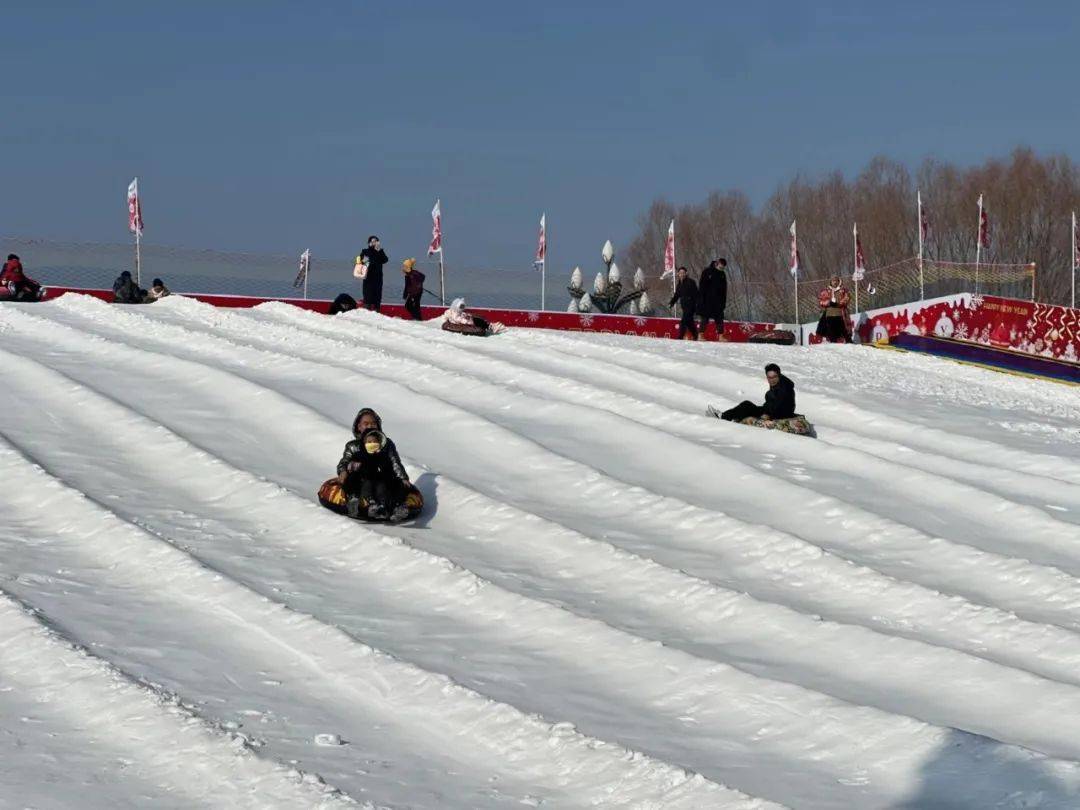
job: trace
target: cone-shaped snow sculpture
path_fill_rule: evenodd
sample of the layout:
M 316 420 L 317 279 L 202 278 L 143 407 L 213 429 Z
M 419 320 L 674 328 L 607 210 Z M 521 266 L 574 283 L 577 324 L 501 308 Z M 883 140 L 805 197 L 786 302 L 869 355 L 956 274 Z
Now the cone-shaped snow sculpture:
M 639 310 L 640 314 L 647 314 L 652 310 L 652 305 L 647 292 L 644 292 L 638 300 Z
M 620 271 L 616 263 L 612 262 L 608 272 L 608 284 L 617 284 L 621 282 Z
M 567 308 L 567 313 L 575 313 L 579 312 L 579 307 L 578 300 L 572 297 Z
M 580 267 L 575 267 L 572 272 L 570 286 L 576 289 L 581 289 L 583 280 Z
M 590 295 L 586 291 L 582 296 L 578 304 L 578 308 L 580 312 L 589 312 L 592 308 L 592 300 Z
M 594 291 L 598 296 L 604 294 L 607 284 L 604 274 L 602 272 L 598 272 L 594 280 Z
M 607 240 L 602 249 L 602 258 L 605 264 L 609 264 L 613 261 L 614 255 L 614 248 L 610 240 Z
M 646 284 L 644 272 L 639 266 L 634 275 L 633 280 L 634 290 L 641 290 L 645 289 Z

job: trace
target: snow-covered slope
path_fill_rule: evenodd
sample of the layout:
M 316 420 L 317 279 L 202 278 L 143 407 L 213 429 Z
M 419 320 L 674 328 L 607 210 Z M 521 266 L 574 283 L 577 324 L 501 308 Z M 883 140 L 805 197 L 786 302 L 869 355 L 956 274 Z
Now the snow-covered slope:
M 332 319 L 280 305 L 223 311 L 180 297 L 133 309 L 69 295 L 56 302 L 0 309 L 0 807 L 210 807 L 573 808 L 1077 808 L 1080 798 L 1080 390 L 856 346 L 779 349 L 518 330 L 484 341 L 360 312 Z M 357 408 L 378 408 L 429 505 L 417 524 L 398 527 L 363 526 L 320 509 L 312 493 L 332 473 Z M 704 418 L 704 405 L 761 398 L 767 361 L 780 361 L 820 434 L 814 441 Z

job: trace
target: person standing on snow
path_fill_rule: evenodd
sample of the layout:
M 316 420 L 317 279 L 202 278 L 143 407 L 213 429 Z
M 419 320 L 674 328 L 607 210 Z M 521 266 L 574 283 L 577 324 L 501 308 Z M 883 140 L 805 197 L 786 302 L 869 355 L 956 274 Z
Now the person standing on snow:
M 698 331 L 695 320 L 696 308 L 699 296 L 697 284 L 689 277 L 686 266 L 678 267 L 677 276 L 678 282 L 674 293 L 668 305 L 672 307 L 678 302 L 682 312 L 681 318 L 678 329 L 678 339 L 682 341 L 688 331 L 696 342 L 698 338 Z
M 850 302 L 850 294 L 843 285 L 839 276 L 833 276 L 826 287 L 819 292 L 819 305 L 821 309 L 821 316 L 815 333 L 828 342 L 851 343 L 851 335 L 848 329 L 848 306 Z
M 422 316 L 420 303 L 424 288 L 425 275 L 415 268 L 416 258 L 410 258 L 403 262 L 402 269 L 405 279 L 403 296 L 405 308 L 414 320 L 422 320 Z
M 366 267 L 366 272 L 363 279 L 362 287 L 364 307 L 375 312 L 379 312 L 381 307 L 383 288 L 383 267 L 389 261 L 389 257 L 381 247 L 380 239 L 372 234 L 368 241 L 368 247 L 362 251 L 361 257 Z
M 701 273 L 699 285 L 700 297 L 701 332 L 704 333 L 711 318 L 716 324 L 718 340 L 724 340 L 724 314 L 726 306 L 727 291 L 726 258 L 716 258 Z

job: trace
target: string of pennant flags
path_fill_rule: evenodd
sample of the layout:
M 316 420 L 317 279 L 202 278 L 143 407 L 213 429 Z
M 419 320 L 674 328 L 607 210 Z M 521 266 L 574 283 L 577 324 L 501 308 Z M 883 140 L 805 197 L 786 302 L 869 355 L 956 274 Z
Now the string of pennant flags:
M 128 226 L 135 239 L 135 259 L 136 281 L 140 280 L 141 244 L 144 228 L 142 201 L 137 176 L 129 185 L 127 191 Z M 441 200 L 437 199 L 431 212 L 432 233 L 427 252 L 429 256 L 438 255 L 440 283 L 440 299 L 445 305 L 446 293 Z M 974 293 L 979 293 L 979 274 L 984 249 L 991 247 L 991 224 L 984 196 L 980 194 L 977 201 L 977 222 Z M 922 271 L 925 246 L 931 234 L 930 212 L 917 191 L 918 258 L 920 297 L 925 298 L 925 283 Z M 545 290 L 547 255 L 547 232 L 546 213 L 541 213 L 537 244 L 533 266 L 541 272 L 541 310 L 546 308 Z M 859 284 L 865 280 L 867 271 L 864 251 L 858 231 L 858 224 L 853 223 L 853 269 L 851 277 L 855 287 L 855 306 L 858 311 Z M 1080 266 L 1080 223 L 1074 210 L 1071 219 L 1071 306 L 1076 307 L 1076 276 Z M 676 245 L 675 222 L 672 218 L 667 231 L 664 247 L 662 280 L 671 277 L 673 288 L 676 283 Z M 795 316 L 798 323 L 798 286 L 802 265 L 798 244 L 797 218 L 790 225 L 790 248 L 789 271 L 796 284 Z M 312 256 L 310 248 L 301 253 L 298 272 L 293 284 L 294 288 L 302 289 L 306 299 Z M 874 295 L 873 284 L 867 283 L 866 291 Z

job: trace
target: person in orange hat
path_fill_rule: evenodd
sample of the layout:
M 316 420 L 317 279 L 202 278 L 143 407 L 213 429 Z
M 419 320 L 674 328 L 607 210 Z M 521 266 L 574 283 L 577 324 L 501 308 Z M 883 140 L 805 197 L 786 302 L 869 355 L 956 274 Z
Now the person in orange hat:
M 404 307 L 414 320 L 422 320 L 420 302 L 424 289 L 425 275 L 415 267 L 416 263 L 416 258 L 408 258 L 402 262 L 402 271 L 405 277 L 404 292 Z

